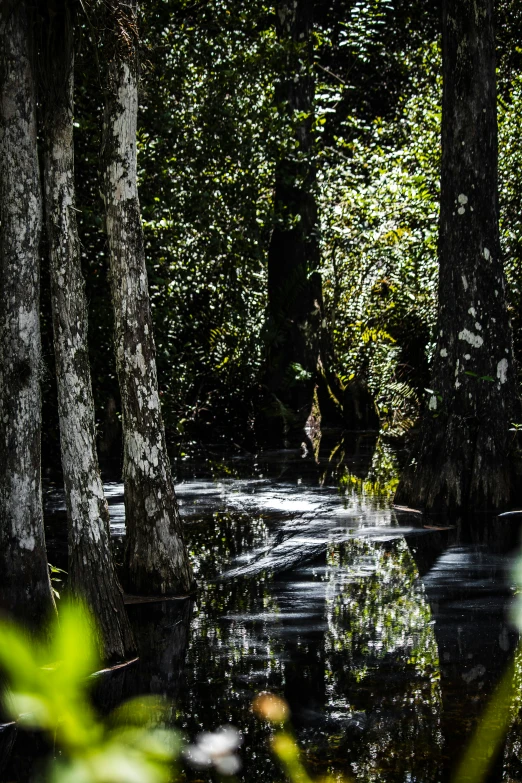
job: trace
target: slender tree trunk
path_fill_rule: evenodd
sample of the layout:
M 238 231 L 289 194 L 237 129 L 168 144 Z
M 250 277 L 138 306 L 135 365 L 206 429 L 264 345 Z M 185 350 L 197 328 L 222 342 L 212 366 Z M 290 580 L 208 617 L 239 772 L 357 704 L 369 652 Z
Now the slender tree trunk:
M 284 51 L 284 75 L 276 90 L 276 102 L 288 115 L 294 129 L 293 142 L 277 165 L 274 200 L 275 222 L 268 253 L 268 307 L 266 333 L 267 341 L 267 365 L 265 380 L 267 386 L 295 419 L 294 428 L 301 431 L 311 410 L 319 356 L 322 303 L 321 277 L 318 271 L 319 249 L 317 230 L 317 209 L 315 195 L 316 176 L 313 131 L 314 80 L 312 70 L 311 36 L 312 32 L 312 0 L 279 0 L 276 7 L 277 34 Z
M 506 288 L 499 244 L 495 46 L 493 18 L 493 0 L 443 0 L 443 84 L 441 204 L 439 244 L 440 267 L 438 320 L 429 405 L 423 417 L 417 449 L 398 489 L 397 501 L 450 513 L 504 507 L 509 501 L 511 490 L 508 431 L 517 396 L 511 332 L 506 306 Z
M 2 304 L 0 315 L 0 607 L 32 627 L 39 627 L 54 610 L 46 553 L 42 509 L 41 482 L 41 393 L 40 389 L 41 355 L 39 312 L 39 244 L 41 229 L 41 196 L 37 154 L 34 77 L 31 61 L 31 31 L 27 2 L 4 2 L 0 8 L 0 300 Z
M 183 537 L 166 446 L 159 398 L 153 334 L 137 184 L 137 157 L 138 65 L 135 35 L 137 0 L 121 1 L 111 5 L 107 25 L 108 83 L 104 135 L 106 220 L 110 254 L 111 289 L 115 320 L 115 345 L 117 369 L 123 407 L 125 504 L 127 537 L 125 558 L 126 586 L 131 591 L 144 594 L 175 594 L 189 591 L 193 578 Z
M 54 6 L 54 14 L 45 29 L 46 47 L 43 51 L 43 71 L 47 77 L 44 131 L 44 172 L 46 219 L 49 244 L 52 306 L 61 449 L 69 532 L 69 585 L 74 596 L 82 598 L 92 610 L 100 631 L 100 652 L 105 661 L 124 660 L 135 653 L 135 645 L 123 601 L 123 593 L 115 574 L 109 538 L 109 516 L 96 454 L 94 409 L 87 342 L 87 313 L 75 211 L 73 124 L 73 55 L 74 36 L 68 1 Z

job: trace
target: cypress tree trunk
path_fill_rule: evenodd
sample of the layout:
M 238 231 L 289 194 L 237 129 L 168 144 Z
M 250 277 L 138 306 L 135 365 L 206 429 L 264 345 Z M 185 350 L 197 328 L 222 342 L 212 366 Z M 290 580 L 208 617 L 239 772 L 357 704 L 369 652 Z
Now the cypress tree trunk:
M 44 171 L 46 220 L 49 244 L 52 305 L 61 450 L 68 520 L 69 554 L 69 584 L 72 594 L 84 599 L 94 614 L 101 634 L 100 651 L 104 661 L 124 660 L 135 653 L 135 645 L 123 601 L 123 593 L 115 574 L 109 538 L 109 516 L 98 464 L 95 441 L 95 424 L 87 339 L 87 313 L 75 211 L 73 124 L 73 23 L 69 13 L 68 1 L 54 7 L 54 14 L 45 31 L 46 47 L 43 60 L 47 82 L 44 131 L 45 135 Z
M 0 300 L 2 304 L 0 315 L 0 606 L 33 628 L 39 627 L 54 611 L 46 554 L 42 509 L 41 482 L 41 393 L 40 389 L 41 353 L 39 314 L 39 244 L 41 229 L 41 196 L 37 154 L 34 77 L 31 61 L 31 34 L 27 2 L 4 2 L 0 9 Z
M 318 271 L 319 255 L 315 190 L 316 178 L 313 127 L 314 80 L 312 70 L 312 0 L 279 0 L 276 9 L 277 34 L 284 51 L 283 77 L 276 89 L 276 102 L 288 115 L 294 129 L 293 142 L 277 165 L 274 200 L 275 222 L 268 253 L 268 307 L 266 333 L 267 343 L 267 366 L 265 382 L 269 390 L 289 409 L 288 413 L 294 417 L 293 428 L 301 430 L 311 410 L 319 356 L 322 302 L 321 278 Z
M 175 594 L 187 592 L 192 586 L 193 578 L 183 537 L 166 446 L 158 390 L 155 353 L 137 183 L 137 153 L 136 142 L 138 99 L 138 62 L 135 36 L 137 7 L 136 0 L 122 1 L 111 5 L 107 23 L 109 39 L 106 46 L 108 61 L 108 83 L 104 134 L 106 223 L 110 254 L 111 289 L 114 312 L 116 362 L 123 409 L 125 510 L 127 531 L 125 561 L 127 590 L 143 594 Z
M 492 0 L 443 0 L 443 84 L 441 201 L 439 245 L 440 268 L 438 320 L 429 405 L 423 417 L 417 450 L 397 492 L 397 501 L 448 513 L 501 508 L 509 501 L 511 490 L 508 431 L 516 399 L 515 373 L 511 333 L 506 306 L 506 288 L 499 243 L 495 47 Z

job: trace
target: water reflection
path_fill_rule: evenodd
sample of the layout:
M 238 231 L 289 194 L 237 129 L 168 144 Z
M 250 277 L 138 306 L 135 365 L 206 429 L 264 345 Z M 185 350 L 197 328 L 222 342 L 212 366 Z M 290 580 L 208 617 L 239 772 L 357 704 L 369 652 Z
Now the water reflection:
M 385 544 L 362 541 L 349 542 L 329 553 L 331 591 L 328 599 L 327 672 L 329 705 L 337 717 L 346 721 L 348 730 L 343 738 L 345 752 L 357 780 L 437 780 L 440 774 L 441 722 L 441 695 L 438 654 L 429 605 L 411 552 L 404 538 Z
M 271 728 L 253 715 L 250 702 L 259 691 L 270 690 L 288 699 L 298 735 L 313 774 L 352 775 L 357 781 L 433 781 L 446 779 L 517 642 L 503 615 L 512 592 L 505 571 L 516 535 L 514 523 L 471 529 L 425 529 L 421 518 L 392 510 L 386 491 L 374 491 L 393 481 L 393 457 L 385 451 L 372 463 L 371 442 L 359 441 L 356 471 L 346 469 L 346 444 L 330 448 L 325 438 L 312 461 L 295 452 L 267 455 L 249 464 L 236 463 L 231 467 L 216 459 L 210 468 L 216 478 L 186 480 L 176 487 L 199 589 L 196 601 L 136 605 L 129 608 L 141 649 L 140 664 L 99 680 L 97 700 L 104 712 L 129 695 L 147 692 L 164 694 L 172 705 L 169 719 L 191 737 L 229 722 L 244 732 L 242 779 L 255 782 L 281 779 L 267 749 Z M 113 536 L 117 552 L 124 539 L 123 487 L 115 483 L 107 485 Z M 48 496 L 50 541 L 61 542 L 60 492 Z M 514 727 L 505 750 L 505 768 L 514 771 L 520 752 Z M 206 779 L 206 772 L 189 773 L 196 780 Z
M 439 653 L 444 706 L 442 729 L 445 741 L 444 754 L 446 768 L 454 766 L 483 712 L 489 696 L 509 664 L 517 644 L 517 635 L 507 621 L 506 612 L 512 593 L 506 578 L 510 561 L 509 554 L 504 551 L 495 551 L 480 542 L 471 543 L 465 540 L 458 540 L 441 553 L 431 570 L 425 575 L 423 580 L 435 622 L 434 626 Z M 500 770 L 496 769 L 492 779 L 500 781 Z
M 405 538 L 387 542 L 355 539 L 332 545 L 317 559 L 287 572 L 264 577 L 263 581 L 239 580 L 230 585 L 216 584 L 217 595 L 207 595 L 200 605 L 188 656 L 196 677 L 190 689 L 192 704 L 203 699 L 198 676 L 204 672 L 209 686 L 206 698 L 212 715 L 210 722 L 186 723 L 191 732 L 230 720 L 247 729 L 257 761 L 246 760 L 245 778 L 259 780 L 270 763 L 261 741 L 266 729 L 252 721 L 248 704 L 258 690 L 271 690 L 285 696 L 291 706 L 299 737 L 306 750 L 310 765 L 317 773 L 350 774 L 361 780 L 437 780 L 440 763 L 440 721 L 441 701 L 437 650 L 428 602 Z M 221 600 L 225 593 L 230 600 L 225 606 Z M 430 775 L 426 779 L 427 758 L 430 763 Z M 188 703 L 185 715 L 193 712 Z

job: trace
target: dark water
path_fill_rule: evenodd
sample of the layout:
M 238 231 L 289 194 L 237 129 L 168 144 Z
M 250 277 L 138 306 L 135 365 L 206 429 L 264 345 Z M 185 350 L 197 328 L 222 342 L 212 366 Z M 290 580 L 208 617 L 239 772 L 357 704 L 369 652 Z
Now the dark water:
M 193 739 L 198 733 L 230 722 L 243 732 L 241 780 L 268 782 L 283 779 L 267 750 L 271 728 L 253 715 L 250 704 L 257 693 L 266 690 L 282 695 L 290 705 L 296 733 L 312 775 L 348 775 L 358 781 L 436 781 L 448 779 L 494 687 L 514 653 L 518 638 L 505 616 L 513 591 L 508 569 L 519 538 L 515 516 L 489 521 L 485 528 L 478 519 L 469 534 L 461 529 L 427 530 L 419 516 L 394 511 L 387 500 L 349 471 L 319 469 L 294 454 L 278 454 L 262 463 L 206 463 L 204 472 L 214 477 L 186 479 L 176 487 L 199 589 L 196 599 L 128 606 L 142 653 L 138 664 L 100 679 L 97 686 L 98 706 L 105 712 L 130 695 L 147 692 L 165 694 L 172 702 L 172 722 Z M 48 535 L 55 564 L 64 566 L 63 502 L 59 491 L 48 491 Z M 493 766 L 491 780 L 518 780 L 518 724 L 514 722 L 505 747 Z M 106 484 L 117 551 L 124 534 L 123 490 L 120 483 Z M 10 758 L 5 779 L 24 779 L 21 743 Z M 0 748 L 8 745 L 8 732 L 0 732 Z M 195 779 L 207 780 L 207 773 L 187 773 Z

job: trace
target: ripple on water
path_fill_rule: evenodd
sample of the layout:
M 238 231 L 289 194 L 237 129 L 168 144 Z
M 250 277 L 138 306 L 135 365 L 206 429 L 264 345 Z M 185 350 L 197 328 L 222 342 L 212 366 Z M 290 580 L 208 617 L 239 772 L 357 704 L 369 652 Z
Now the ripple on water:
M 505 574 L 507 554 L 457 538 L 457 531 L 426 531 L 419 516 L 413 521 L 385 506 L 346 497 L 335 487 L 321 487 L 256 478 L 250 480 L 186 481 L 176 486 L 194 568 L 200 588 L 191 616 L 173 616 L 176 607 L 130 608 L 142 650 L 142 660 L 133 693 L 153 689 L 176 701 L 177 720 L 190 735 L 231 722 L 242 729 L 245 739 L 243 780 L 258 783 L 279 779 L 266 746 L 271 730 L 252 715 L 251 700 L 260 690 L 270 690 L 285 696 L 291 707 L 298 736 L 306 748 L 307 762 L 315 774 L 350 774 L 356 781 L 437 781 L 442 779 L 445 756 L 456 758 L 493 685 L 517 643 L 504 617 L 510 586 Z M 122 483 L 105 484 L 113 536 L 121 540 L 125 533 Z M 50 510 L 63 509 L 63 495 L 56 491 L 48 498 Z

